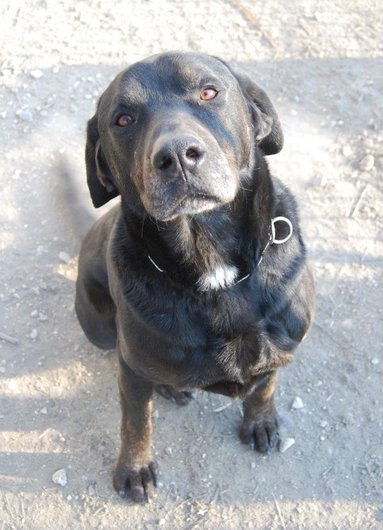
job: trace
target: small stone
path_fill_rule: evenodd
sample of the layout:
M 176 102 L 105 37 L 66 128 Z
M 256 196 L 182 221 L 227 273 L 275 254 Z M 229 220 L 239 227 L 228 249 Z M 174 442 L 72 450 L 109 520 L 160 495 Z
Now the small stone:
M 255 469 L 256 468 L 256 464 L 257 463 L 253 462 L 251 464 L 251 469 Z
M 67 485 L 67 477 L 66 470 L 63 468 L 62 468 L 58 470 L 52 475 L 52 480 L 54 483 L 59 485 L 63 487 Z
M 361 160 L 360 165 L 360 169 L 363 171 L 368 172 L 372 170 L 375 164 L 375 161 L 373 156 L 371 155 L 367 155 Z
M 2 366 L 0 366 L 0 373 L 5 373 L 6 372 L 6 368 Z
M 322 174 L 324 175 L 319 175 L 314 178 L 312 182 L 312 186 L 317 187 L 325 187 L 327 183 L 328 180 L 326 175 Z
M 35 69 L 30 72 L 30 76 L 34 79 L 38 79 L 42 77 L 43 76 L 43 72 L 40 70 L 39 69 Z
M 42 313 L 39 313 L 39 315 L 38 320 L 42 322 L 46 321 L 48 320 L 48 316 Z
M 30 315 L 32 316 L 30 317 L 37 318 L 39 314 L 37 310 L 33 310 Z
M 153 413 L 153 418 L 158 419 L 159 417 L 159 411 L 157 410 L 156 409 Z
M 96 484 L 97 483 L 93 482 L 89 484 L 87 489 L 88 495 L 93 496 L 96 494 Z
M 37 339 L 38 335 L 38 333 L 37 329 L 33 328 L 30 333 L 29 335 L 29 339 L 30 338 L 33 340 Z
M 295 439 L 293 438 L 287 438 L 283 440 L 282 440 L 279 445 L 279 451 L 282 453 L 286 451 L 295 444 Z
M 22 110 L 22 111 L 17 112 L 17 114 L 20 120 L 27 122 L 32 122 L 33 120 L 33 115 L 30 111 L 26 110 Z
M 347 145 L 344 145 L 342 148 L 342 154 L 347 158 L 351 156 L 353 152 L 351 147 Z
M 374 142 L 372 138 L 368 137 L 364 139 L 364 147 L 367 149 L 372 149 L 374 146 Z
M 351 330 L 353 328 L 354 324 L 354 323 L 353 319 L 347 318 L 346 318 L 340 323 L 343 328 L 347 330 Z
M 61 251 L 59 254 L 59 259 L 63 262 L 68 264 L 71 259 L 70 255 L 66 252 L 65 251 Z
M 40 409 L 39 412 L 40 414 L 47 415 L 47 407 L 44 407 Z
M 291 407 L 291 409 L 297 410 L 300 409 L 304 407 L 304 404 L 302 400 L 299 396 L 296 396 L 293 401 Z
M 371 364 L 373 365 L 377 365 L 379 364 L 379 360 L 378 358 L 374 358 L 371 360 Z

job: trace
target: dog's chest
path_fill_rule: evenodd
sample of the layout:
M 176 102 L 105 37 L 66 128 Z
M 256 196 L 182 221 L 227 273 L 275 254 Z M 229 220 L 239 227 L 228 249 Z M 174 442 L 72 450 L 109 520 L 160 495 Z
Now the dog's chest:
M 255 280 L 250 278 L 229 288 L 196 293 L 187 293 L 182 289 L 178 289 L 164 278 L 163 283 L 155 282 L 141 283 L 138 289 L 138 283 L 131 277 L 123 291 L 124 302 L 120 301 L 118 305 L 124 317 L 119 319 L 121 332 L 120 345 L 123 357 L 134 370 L 144 376 L 179 388 L 196 387 L 204 387 L 221 381 L 245 385 L 252 376 L 258 374 L 258 366 L 262 373 L 268 369 L 268 341 L 257 301 L 260 293 Z
M 171 345 L 183 349 L 212 350 L 219 345 L 245 334 L 261 319 L 257 302 L 256 290 L 250 278 L 239 284 L 235 284 L 225 288 L 218 288 L 217 282 L 232 280 L 232 275 L 227 275 L 222 271 L 222 275 L 214 275 L 204 280 L 212 282 L 213 287 L 202 291 L 197 289 L 193 292 L 188 292 L 171 286 L 165 277 L 162 284 L 156 282 L 138 290 L 125 290 L 127 301 L 142 322 L 146 324 L 147 332 L 153 331 L 159 339 Z
M 210 270 L 202 274 L 201 275 L 197 282 L 198 289 L 201 291 L 216 291 L 229 288 L 237 282 L 238 271 L 237 267 L 231 265 L 227 265 L 217 265 Z

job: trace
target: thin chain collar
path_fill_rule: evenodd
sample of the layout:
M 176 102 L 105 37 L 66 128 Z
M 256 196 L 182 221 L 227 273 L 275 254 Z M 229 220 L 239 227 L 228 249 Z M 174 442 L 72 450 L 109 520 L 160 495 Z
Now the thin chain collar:
M 263 250 L 259 259 L 254 269 L 258 268 L 262 261 L 265 253 L 270 245 L 274 244 L 278 245 L 286 243 L 291 237 L 293 233 L 293 226 L 290 220 L 283 216 L 279 216 L 271 219 L 269 234 L 269 239 Z M 275 224 L 278 222 L 283 222 L 287 224 L 289 228 L 289 233 L 285 238 L 281 239 L 276 239 L 276 231 Z M 165 273 L 165 270 L 160 268 L 149 254 L 147 256 L 149 260 L 156 269 L 161 273 Z M 237 285 L 251 276 L 252 271 L 246 275 L 229 286 L 231 287 Z

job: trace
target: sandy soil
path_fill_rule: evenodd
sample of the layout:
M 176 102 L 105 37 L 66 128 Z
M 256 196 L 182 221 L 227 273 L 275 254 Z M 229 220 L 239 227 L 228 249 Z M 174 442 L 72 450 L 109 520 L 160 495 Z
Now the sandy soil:
M 382 2 L 378 0 L 269 1 L 231 0 L 202 1 L 134 0 L 124 2 L 56 0 L 2 2 L 0 9 L 1 63 L 0 80 L 1 222 L 0 353 L 0 529 L 271 529 L 356 529 L 383 528 L 383 440 L 382 357 L 383 145 L 382 120 L 383 88 Z M 75 318 L 73 304 L 80 226 L 92 210 L 84 184 L 83 156 L 85 121 L 92 115 L 98 95 L 123 66 L 153 53 L 173 48 L 205 51 L 242 65 L 273 96 L 286 134 L 286 148 L 269 161 L 273 169 L 293 190 L 300 201 L 302 222 L 316 278 L 318 296 L 316 321 L 294 364 L 282 371 L 277 401 L 283 421 L 283 437 L 296 440 L 285 452 L 263 457 L 241 445 L 236 435 L 240 419 L 239 402 L 201 393 L 186 411 L 156 397 L 154 419 L 154 450 L 161 467 L 158 497 L 147 506 L 136 506 L 119 498 L 112 489 L 111 474 L 119 446 L 119 417 L 115 352 L 102 353 L 87 342 Z M 63 180 L 69 171 L 84 188 L 80 203 L 68 204 Z M 62 470 L 61 485 L 51 479 L 57 470 Z M 303 408 L 291 408 L 296 396 L 302 400 Z

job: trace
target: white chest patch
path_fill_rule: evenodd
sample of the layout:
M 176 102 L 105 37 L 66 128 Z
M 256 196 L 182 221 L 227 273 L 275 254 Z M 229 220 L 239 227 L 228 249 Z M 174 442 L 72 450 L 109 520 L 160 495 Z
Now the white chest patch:
M 199 279 L 197 283 L 199 291 L 203 291 L 224 289 L 234 284 L 236 278 L 238 274 L 238 269 L 234 266 L 222 265 L 224 266 L 217 266 L 214 270 L 204 273 Z

